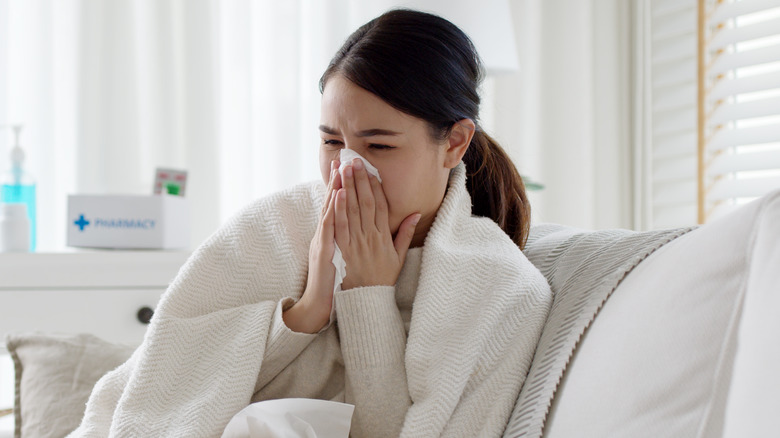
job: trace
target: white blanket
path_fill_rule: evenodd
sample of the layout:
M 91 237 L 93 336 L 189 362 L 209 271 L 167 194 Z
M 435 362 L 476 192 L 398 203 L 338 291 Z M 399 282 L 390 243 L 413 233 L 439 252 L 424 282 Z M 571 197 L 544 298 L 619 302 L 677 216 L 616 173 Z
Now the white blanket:
M 286 296 L 299 297 L 306 283 L 309 244 L 316 226 L 325 188 L 321 182 L 301 185 L 252 203 L 217 231 L 188 260 L 162 298 L 142 345 L 125 364 L 101 379 L 91 395 L 82 424 L 70 437 L 141 436 L 219 437 L 231 418 L 250 403 L 262 365 L 271 318 L 278 301 Z M 448 191 L 424 245 L 418 289 L 414 304 L 405 360 L 411 405 L 406 415 L 401 436 L 499 436 L 504 429 L 530 365 L 535 347 L 553 299 L 546 280 L 502 230 L 491 219 L 472 217 L 464 164 L 460 164 L 451 175 Z

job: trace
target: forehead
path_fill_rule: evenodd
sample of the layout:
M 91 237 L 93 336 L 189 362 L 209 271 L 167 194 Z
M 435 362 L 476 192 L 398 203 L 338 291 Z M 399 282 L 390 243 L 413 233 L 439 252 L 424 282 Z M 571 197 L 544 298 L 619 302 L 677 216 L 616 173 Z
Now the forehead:
M 327 81 L 323 91 L 321 105 L 321 124 L 338 129 L 359 130 L 373 128 L 382 128 L 398 130 L 405 130 L 414 129 L 426 126 L 424 121 L 402 112 L 391 106 L 375 95 L 351 82 L 340 75 L 335 75 Z

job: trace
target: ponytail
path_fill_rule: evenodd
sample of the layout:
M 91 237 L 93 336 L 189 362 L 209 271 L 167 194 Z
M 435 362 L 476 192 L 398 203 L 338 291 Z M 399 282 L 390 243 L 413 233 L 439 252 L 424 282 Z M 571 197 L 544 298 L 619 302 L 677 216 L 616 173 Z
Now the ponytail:
M 507 154 L 495 140 L 478 128 L 463 158 L 466 166 L 467 176 L 467 187 L 472 199 L 472 214 L 490 218 L 499 225 L 520 248 L 524 248 L 530 230 L 530 207 L 522 178 Z

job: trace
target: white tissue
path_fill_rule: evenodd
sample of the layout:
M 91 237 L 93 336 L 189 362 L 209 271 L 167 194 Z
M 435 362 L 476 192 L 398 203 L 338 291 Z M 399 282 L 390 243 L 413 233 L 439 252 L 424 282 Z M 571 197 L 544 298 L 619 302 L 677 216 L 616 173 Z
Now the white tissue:
M 287 399 L 268 400 L 251 404 L 235 415 L 230 421 L 223 432 L 221 438 L 348 438 L 353 413 L 354 405 L 322 400 L 295 398 Z
M 345 168 L 348 164 L 352 164 L 353 160 L 357 158 L 361 160 L 364 164 L 366 169 L 369 174 L 375 176 L 380 183 L 382 182 L 381 178 L 377 169 L 366 159 L 353 150 L 347 149 L 342 149 L 340 153 L 340 163 L 339 172 L 341 175 L 343 181 L 343 172 Z
M 366 170 L 370 175 L 374 175 L 380 183 L 382 181 L 378 171 L 369 161 L 353 150 L 347 149 L 342 149 L 340 153 L 340 163 L 339 172 L 343 180 L 344 176 L 343 171 L 348 164 L 352 164 L 354 159 L 360 159 L 364 164 Z M 346 275 L 346 265 L 341 250 L 336 243 L 332 262 L 336 270 L 334 282 L 334 294 L 341 289 L 341 285 Z M 332 303 L 330 318 L 331 324 L 335 319 L 335 305 Z

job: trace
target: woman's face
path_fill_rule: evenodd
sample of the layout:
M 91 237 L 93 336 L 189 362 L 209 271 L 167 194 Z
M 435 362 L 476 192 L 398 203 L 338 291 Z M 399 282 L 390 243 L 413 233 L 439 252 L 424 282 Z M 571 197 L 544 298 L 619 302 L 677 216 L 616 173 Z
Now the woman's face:
M 378 169 L 389 208 L 389 223 L 391 232 L 395 234 L 404 218 L 415 213 L 422 214 L 411 246 L 421 246 L 443 199 L 447 184 L 450 168 L 454 166 L 446 157 L 447 141 L 437 142 L 431 137 L 427 122 L 404 113 L 394 108 L 376 96 L 337 74 L 328 80 L 324 88 L 322 98 L 320 132 L 321 136 L 320 153 L 320 167 L 324 183 L 329 183 L 331 161 L 339 159 L 340 150 L 344 148 L 353 150 L 365 158 Z

